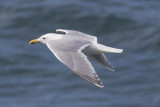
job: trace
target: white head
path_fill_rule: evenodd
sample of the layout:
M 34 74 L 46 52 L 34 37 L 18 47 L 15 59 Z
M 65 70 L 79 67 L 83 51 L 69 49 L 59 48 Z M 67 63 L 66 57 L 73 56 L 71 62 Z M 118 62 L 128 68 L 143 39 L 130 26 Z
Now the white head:
M 41 42 L 39 43 L 47 44 L 48 41 L 53 40 L 61 39 L 64 35 L 63 34 L 49 33 L 44 35 L 43 35 L 37 39 L 32 40 L 28 43 L 30 44 L 34 44 L 37 43 Z

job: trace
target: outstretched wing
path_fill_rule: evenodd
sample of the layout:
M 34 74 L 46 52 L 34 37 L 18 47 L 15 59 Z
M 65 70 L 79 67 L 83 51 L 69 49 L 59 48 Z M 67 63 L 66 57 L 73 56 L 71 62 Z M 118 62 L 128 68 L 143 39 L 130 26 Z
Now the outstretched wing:
M 72 38 L 69 39 L 65 38 L 64 38 L 60 40 L 49 41 L 47 45 L 49 48 L 53 53 L 61 62 L 67 66 L 73 71 L 80 76 L 85 79 L 100 87 L 103 87 L 103 85 L 95 71 L 93 67 L 87 58 L 88 57 L 81 52 L 85 47 L 89 45 L 89 42 L 76 40 Z
M 90 57 L 101 64 L 107 68 L 112 71 L 116 71 L 114 69 L 110 64 L 108 60 L 105 56 L 104 54 L 92 54 L 94 55 L 90 55 Z
M 61 29 L 57 29 L 56 32 L 59 33 L 64 33 L 65 35 L 69 35 L 82 37 L 88 39 L 88 40 L 93 42 L 97 42 L 97 37 L 86 34 L 78 31 L 72 30 Z

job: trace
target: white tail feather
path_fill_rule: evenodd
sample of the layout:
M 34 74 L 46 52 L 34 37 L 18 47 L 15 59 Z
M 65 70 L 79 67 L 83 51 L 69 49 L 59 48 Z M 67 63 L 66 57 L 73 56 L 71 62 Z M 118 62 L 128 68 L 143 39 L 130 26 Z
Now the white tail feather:
M 106 46 L 100 44 L 96 44 L 97 48 L 101 51 L 105 53 L 122 53 L 123 51 L 123 49 L 119 49 Z

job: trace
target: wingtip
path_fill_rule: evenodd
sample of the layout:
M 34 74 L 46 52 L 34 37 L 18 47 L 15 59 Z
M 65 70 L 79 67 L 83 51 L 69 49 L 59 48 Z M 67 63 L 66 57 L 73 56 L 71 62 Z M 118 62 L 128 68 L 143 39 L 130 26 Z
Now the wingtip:
M 104 85 L 100 87 L 100 88 L 104 88 Z
M 116 70 L 114 69 L 109 69 L 114 72 Z
M 113 71 L 114 73 L 115 69 L 111 66 L 104 66 L 111 71 Z
M 95 83 L 94 82 L 95 85 L 101 88 L 105 87 L 104 86 L 102 82 L 98 83 L 99 84 Z
M 116 70 L 111 66 L 106 68 L 110 69 L 109 70 L 114 72 Z
M 99 84 L 101 85 L 97 84 L 95 85 L 101 88 L 105 87 L 104 86 L 103 84 Z
M 104 87 L 103 83 L 102 85 L 100 85 L 97 87 L 103 88 Z

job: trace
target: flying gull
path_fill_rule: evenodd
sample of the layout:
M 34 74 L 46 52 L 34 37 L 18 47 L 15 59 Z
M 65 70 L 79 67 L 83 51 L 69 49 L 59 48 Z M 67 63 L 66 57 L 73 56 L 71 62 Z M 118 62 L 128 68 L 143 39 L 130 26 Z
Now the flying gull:
M 29 44 L 39 43 L 39 42 L 47 45 L 47 46 L 56 57 L 59 60 L 65 65 L 78 75 L 99 87 L 103 88 L 104 86 L 100 80 L 98 76 L 90 62 L 87 58 L 88 57 L 92 58 L 93 59 L 97 62 L 101 64 L 107 68 L 112 71 L 114 71 L 114 69 L 110 64 L 104 54 L 105 53 L 122 53 L 123 51 L 123 49 L 118 49 L 102 45 L 102 44 L 97 43 L 97 37 L 86 34 L 78 31 L 61 29 L 57 29 L 56 32 L 58 33 L 50 33 L 43 35 L 39 38 L 37 39 L 31 40 Z

